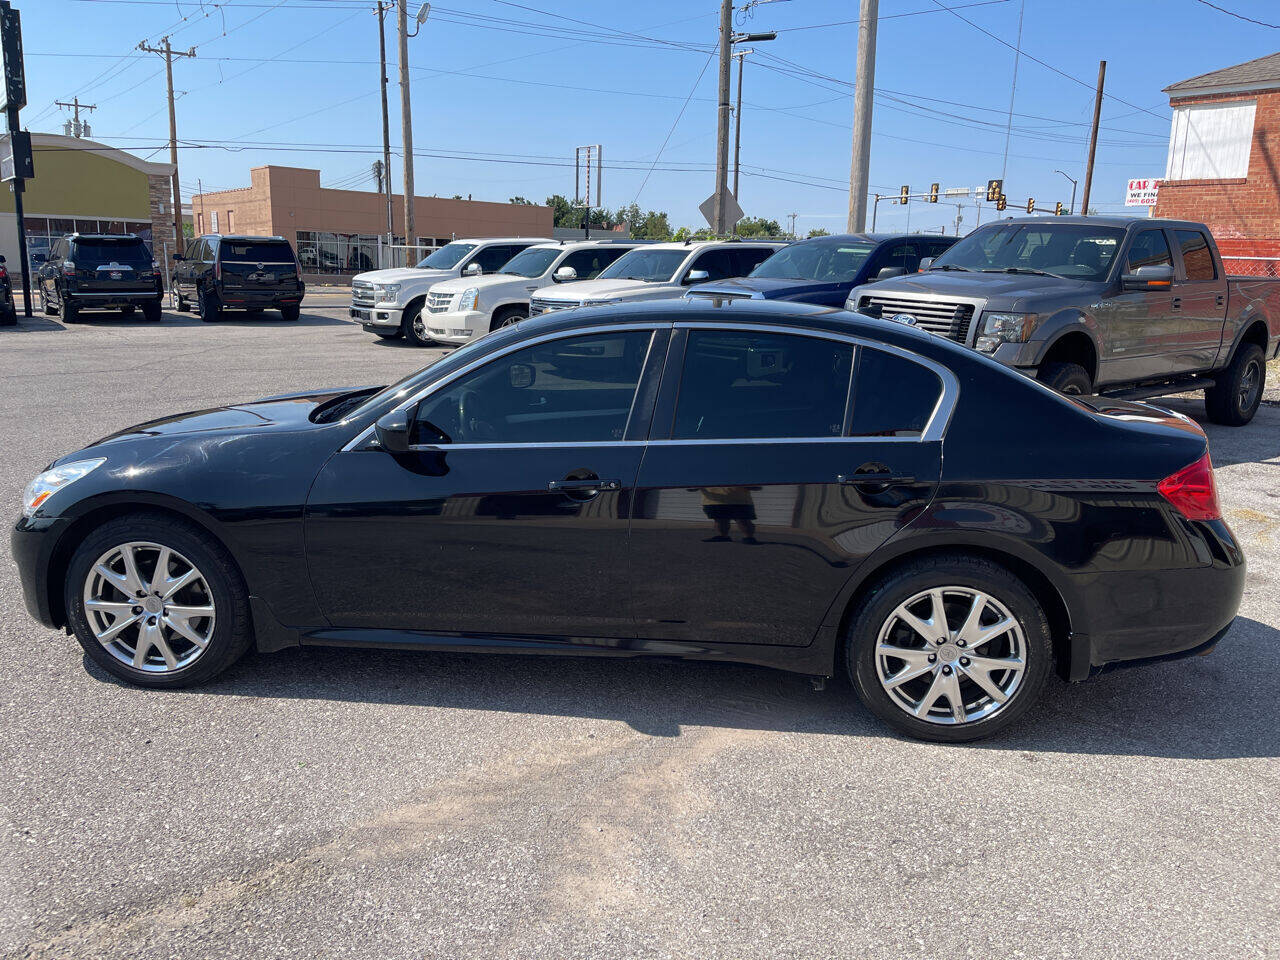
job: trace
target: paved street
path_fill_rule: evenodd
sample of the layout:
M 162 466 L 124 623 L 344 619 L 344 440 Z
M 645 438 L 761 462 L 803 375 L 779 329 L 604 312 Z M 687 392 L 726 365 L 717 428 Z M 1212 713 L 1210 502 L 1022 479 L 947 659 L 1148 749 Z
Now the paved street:
M 213 686 L 168 694 L 127 688 L 86 663 L 74 639 L 38 627 L 24 612 L 5 536 L 0 554 L 0 954 L 17 957 L 338 958 L 661 958 L 1280 957 L 1280 703 L 1273 681 L 1280 655 L 1280 406 L 1266 405 L 1250 428 L 1208 428 L 1227 517 L 1245 542 L 1251 573 L 1240 621 L 1215 654 L 1069 686 L 1054 680 L 1034 715 L 997 740 L 960 748 L 899 740 L 861 708 L 843 682 L 817 694 L 802 677 L 742 666 L 320 650 L 249 656 Z M 120 427 L 161 414 L 297 389 L 388 382 L 438 354 L 376 339 L 345 320 L 346 293 L 314 291 L 299 322 L 232 320 L 214 325 L 169 312 L 161 325 L 105 317 L 67 328 L 40 315 L 0 331 L 0 386 L 6 449 L 0 468 L 5 510 L 16 516 L 21 487 L 53 458 Z M 476 603 L 502 583 L 477 583 Z

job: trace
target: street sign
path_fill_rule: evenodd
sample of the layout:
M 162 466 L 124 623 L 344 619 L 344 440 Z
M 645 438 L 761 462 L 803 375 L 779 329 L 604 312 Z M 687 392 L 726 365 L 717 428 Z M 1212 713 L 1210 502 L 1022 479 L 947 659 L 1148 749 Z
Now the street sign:
M 744 213 L 731 193 L 726 191 L 723 197 L 723 201 L 725 212 L 724 222 L 727 229 L 731 229 L 743 218 Z M 700 211 L 713 231 L 718 228 L 718 214 L 717 195 L 714 193 L 699 206 Z
M 25 131 L 14 131 L 8 138 L 0 155 L 0 182 L 10 182 L 16 179 L 34 179 L 33 159 L 30 133 Z
M 946 197 L 963 197 L 967 198 L 972 195 L 970 188 L 962 188 L 948 188 L 942 193 Z
M 1125 206 L 1155 206 L 1160 179 L 1145 178 L 1143 179 L 1130 179 L 1127 184 Z
M 0 85 L 0 110 L 25 107 L 27 100 L 19 11 L 12 8 L 7 1 L 0 5 Z

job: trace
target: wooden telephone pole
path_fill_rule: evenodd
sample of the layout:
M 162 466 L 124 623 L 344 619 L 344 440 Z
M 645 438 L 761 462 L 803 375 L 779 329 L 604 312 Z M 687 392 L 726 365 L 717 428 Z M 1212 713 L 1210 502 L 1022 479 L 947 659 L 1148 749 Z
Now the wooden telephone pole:
M 1106 60 L 1100 61 L 1088 155 L 1080 212 L 1083 215 L 1088 215 L 1092 180 L 1104 87 L 1106 66 Z
M 183 246 L 182 206 L 178 167 L 176 119 L 172 67 L 173 57 L 193 58 L 197 55 L 193 46 L 185 52 L 172 50 L 169 36 L 164 36 L 161 42 L 164 46 L 156 47 L 150 46 L 143 42 L 138 45 L 139 50 L 163 55 L 166 67 L 170 137 L 170 155 L 173 168 L 172 179 L 173 211 L 175 234 L 175 242 L 174 253 L 182 253 Z

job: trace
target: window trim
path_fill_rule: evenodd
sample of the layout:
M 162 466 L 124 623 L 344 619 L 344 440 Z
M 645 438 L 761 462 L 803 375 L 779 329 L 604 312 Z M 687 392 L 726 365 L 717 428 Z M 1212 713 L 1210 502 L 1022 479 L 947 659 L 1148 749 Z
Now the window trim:
M 1177 283 L 1182 284 L 1216 284 L 1223 280 L 1223 276 L 1219 271 L 1218 265 L 1213 255 L 1213 247 L 1204 229 L 1174 226 L 1168 231 L 1173 244 L 1177 263 L 1176 269 Z M 1178 236 L 1179 232 L 1192 233 L 1198 234 L 1204 242 L 1210 255 L 1210 262 L 1214 275 L 1210 278 L 1192 279 L 1189 275 L 1181 242 Z
M 1174 272 L 1175 281 L 1183 278 L 1180 273 L 1181 263 L 1180 255 L 1174 255 L 1174 238 L 1168 229 L 1162 225 L 1150 226 L 1143 225 L 1135 228 L 1125 247 L 1122 258 L 1117 258 L 1120 272 L 1119 276 L 1122 277 L 1130 274 L 1129 263 L 1129 257 L 1138 238 L 1145 233 L 1152 232 L 1163 234 L 1170 256 L 1170 265 Z

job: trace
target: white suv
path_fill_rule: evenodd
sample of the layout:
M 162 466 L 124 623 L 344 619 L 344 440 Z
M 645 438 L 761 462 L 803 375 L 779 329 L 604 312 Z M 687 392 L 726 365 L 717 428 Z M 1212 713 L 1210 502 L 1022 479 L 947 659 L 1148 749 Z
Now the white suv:
M 428 292 L 426 312 L 423 316 L 429 338 L 439 343 L 460 344 L 528 316 L 533 292 L 549 285 L 593 278 L 628 251 L 640 245 L 640 241 L 587 240 L 542 244 L 530 247 L 515 256 L 496 273 L 477 278 L 469 276 L 434 283 Z
M 535 316 L 551 310 L 628 301 L 680 297 L 690 284 L 746 275 L 785 244 L 732 240 L 661 243 L 636 248 L 621 257 L 594 279 L 575 282 L 533 297 L 529 314 Z
M 456 240 L 433 252 L 413 267 L 379 270 L 359 274 L 352 279 L 352 300 L 349 315 L 361 322 L 365 330 L 384 338 L 404 337 L 416 345 L 425 346 L 430 344 L 421 316 L 430 286 L 442 280 L 462 276 L 478 276 L 496 271 L 515 255 L 533 245 L 550 242 L 548 238 L 489 238 Z

